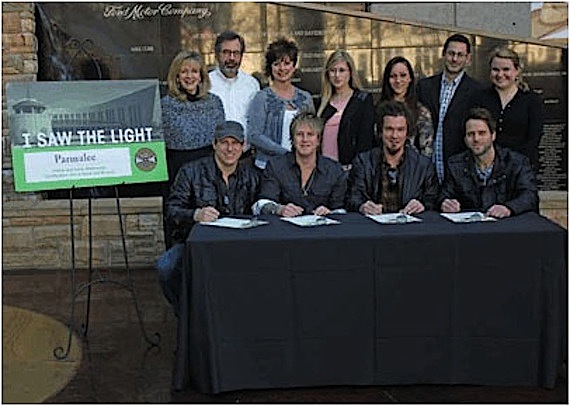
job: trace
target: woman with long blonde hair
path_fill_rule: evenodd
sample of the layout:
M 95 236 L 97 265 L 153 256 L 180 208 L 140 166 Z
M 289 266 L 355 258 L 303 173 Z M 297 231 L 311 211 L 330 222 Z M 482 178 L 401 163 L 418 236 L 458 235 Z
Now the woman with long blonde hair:
M 361 90 L 361 86 L 353 59 L 345 50 L 337 50 L 329 56 L 322 74 L 321 98 L 317 102 L 318 107 L 317 115 L 325 120 L 322 144 L 322 154 L 341 163 L 346 170 L 350 168 L 351 163 L 356 154 L 370 149 L 377 144 L 374 133 L 374 108 L 372 95 Z

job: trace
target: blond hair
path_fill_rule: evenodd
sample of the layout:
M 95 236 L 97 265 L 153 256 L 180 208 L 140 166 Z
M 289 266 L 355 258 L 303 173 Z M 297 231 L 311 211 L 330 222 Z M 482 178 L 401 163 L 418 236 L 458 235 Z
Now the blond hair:
M 520 71 L 517 80 L 519 88 L 524 91 L 528 91 L 530 88 L 527 82 L 522 78 L 523 65 L 520 60 L 519 55 L 513 50 L 506 47 L 498 47 L 493 50 L 490 56 L 489 61 L 489 65 L 490 67 L 494 58 L 499 58 L 508 59 L 512 61 L 515 68 Z
M 350 71 L 349 87 L 354 90 L 359 90 L 361 87 L 360 79 L 356 73 L 356 69 L 355 64 L 351 56 L 344 50 L 336 50 L 328 58 L 321 76 L 321 102 L 317 114 L 320 118 L 327 105 L 330 101 L 334 93 L 334 89 L 330 81 L 328 73 L 329 69 L 331 69 L 333 65 L 340 61 L 346 62 Z
M 195 61 L 200 67 L 201 83 L 198 85 L 196 97 L 201 98 L 206 97 L 210 88 L 210 81 L 201 54 L 196 51 L 180 51 L 173 59 L 170 65 L 167 77 L 168 93 L 179 100 L 184 101 L 188 100 L 187 93 L 180 86 L 178 79 L 178 75 L 182 69 L 182 65 L 187 61 Z

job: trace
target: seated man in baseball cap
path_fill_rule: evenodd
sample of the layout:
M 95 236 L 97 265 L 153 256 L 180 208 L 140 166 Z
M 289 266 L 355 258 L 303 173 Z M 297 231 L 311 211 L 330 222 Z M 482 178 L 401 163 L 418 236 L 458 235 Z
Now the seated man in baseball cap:
M 244 145 L 244 129 L 240 123 L 233 121 L 225 121 L 215 128 L 212 156 L 190 162 L 181 167 L 172 186 L 166 205 L 166 220 L 172 231 L 173 246 L 159 257 L 156 265 L 160 284 L 166 297 L 173 307 L 178 317 L 178 304 L 185 242 L 194 224 L 198 222 L 207 222 L 216 220 L 219 216 L 251 213 L 251 207 L 257 198 L 259 179 L 259 170 L 240 160 Z

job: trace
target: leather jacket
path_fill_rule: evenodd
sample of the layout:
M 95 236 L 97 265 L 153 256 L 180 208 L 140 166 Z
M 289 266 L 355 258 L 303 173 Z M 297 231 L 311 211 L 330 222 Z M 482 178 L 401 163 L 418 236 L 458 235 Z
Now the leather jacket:
M 193 218 L 196 209 L 208 206 L 213 206 L 220 212 L 220 216 L 242 214 L 251 214 L 251 206 L 256 202 L 260 181 L 260 172 L 250 164 L 240 161 L 235 171 L 229 178 L 229 184 L 227 187 L 213 156 L 208 157 L 187 163 L 179 171 L 172 186 L 166 205 L 166 220 L 172 230 L 172 237 L 174 242 L 185 242 L 191 229 L 195 222 Z
M 439 185 L 433 165 L 429 158 L 421 155 L 411 147 L 406 146 L 405 157 L 399 169 L 403 181 L 401 199 L 403 207 L 412 199 L 416 199 L 424 205 L 426 210 L 433 210 L 439 196 Z M 354 160 L 352 168 L 349 175 L 346 208 L 350 211 L 358 211 L 361 205 L 369 200 L 376 203 L 380 202 L 382 193 L 381 187 L 382 147 L 378 147 L 371 150 L 358 154 Z
M 512 150 L 495 146 L 496 154 L 492 172 L 486 186 L 483 186 L 477 175 L 475 162 L 470 149 L 449 158 L 446 168 L 446 173 L 442 187 L 442 193 L 439 204 L 445 199 L 457 199 L 460 203 L 462 211 L 472 210 L 485 212 L 495 204 L 503 205 L 509 208 L 513 214 L 519 214 L 529 211 L 538 212 L 538 195 L 535 177 L 528 158 L 521 154 Z
M 274 157 L 269 160 L 266 169 L 263 171 L 259 199 L 268 199 L 281 204 L 292 203 L 301 207 L 305 210 L 305 214 L 309 214 L 318 207 L 322 205 L 331 210 L 343 208 L 346 191 L 346 176 L 340 164 L 331 159 L 318 154 L 316 167 L 305 187 L 301 188 L 301 171 L 295 159 L 295 153 L 289 153 L 284 156 Z

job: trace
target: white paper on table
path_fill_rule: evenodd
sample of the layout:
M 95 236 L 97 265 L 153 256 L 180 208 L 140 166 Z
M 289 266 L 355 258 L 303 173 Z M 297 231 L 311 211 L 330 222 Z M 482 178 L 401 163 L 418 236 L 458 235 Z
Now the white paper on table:
M 477 222 L 496 221 L 497 219 L 493 217 L 485 215 L 484 213 L 478 212 L 462 212 L 458 213 L 440 213 L 443 217 L 455 223 L 468 223 Z
M 208 222 L 203 222 L 199 224 L 205 225 L 221 227 L 228 228 L 241 229 L 245 229 L 259 226 L 260 225 L 268 224 L 270 222 L 261 220 L 251 219 L 242 219 L 226 217 L 222 217 L 214 221 Z
M 311 215 L 303 215 L 305 216 L 292 217 L 288 218 L 282 217 L 281 220 L 286 221 L 299 226 L 305 227 L 327 225 L 336 224 L 340 224 L 340 221 L 334 220 L 323 216 Z
M 386 213 L 388 214 L 372 215 L 367 215 L 365 216 L 379 223 L 384 224 L 404 224 L 418 222 L 422 222 L 422 219 L 407 214 L 399 213 Z

